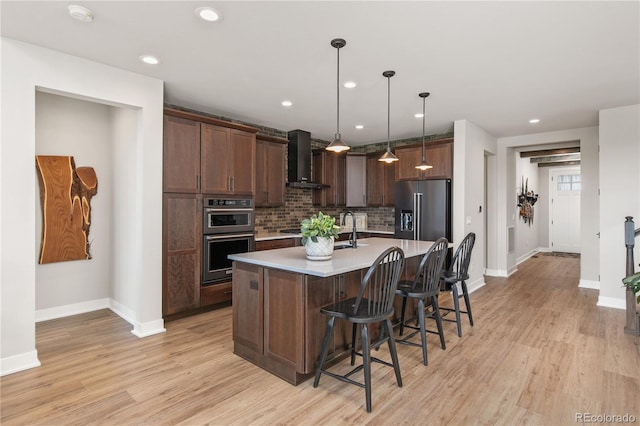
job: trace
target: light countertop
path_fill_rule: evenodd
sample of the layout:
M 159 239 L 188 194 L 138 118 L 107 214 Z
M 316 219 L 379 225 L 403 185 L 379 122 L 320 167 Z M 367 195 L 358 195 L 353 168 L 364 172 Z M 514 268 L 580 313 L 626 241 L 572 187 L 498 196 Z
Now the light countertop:
M 332 259 L 324 261 L 311 261 L 306 258 L 305 250 L 303 246 L 285 248 L 238 254 L 234 254 L 227 256 L 231 260 L 298 273 L 322 277 L 327 277 L 367 268 L 371 265 L 380 254 L 389 247 L 396 246 L 403 250 L 406 258 L 423 255 L 434 243 L 430 241 L 423 241 L 383 238 L 367 238 L 358 240 L 359 247 L 355 249 L 349 248 L 334 250 Z
M 301 234 L 296 234 L 276 232 L 258 232 L 255 236 L 255 241 L 260 241 L 281 239 L 292 238 L 301 238 Z M 379 234 L 394 235 L 394 230 L 385 230 L 367 229 L 362 230 L 358 230 L 357 232 L 362 232 L 374 234 L 378 233 Z M 351 230 L 345 230 L 340 232 L 341 234 L 346 233 L 351 233 Z

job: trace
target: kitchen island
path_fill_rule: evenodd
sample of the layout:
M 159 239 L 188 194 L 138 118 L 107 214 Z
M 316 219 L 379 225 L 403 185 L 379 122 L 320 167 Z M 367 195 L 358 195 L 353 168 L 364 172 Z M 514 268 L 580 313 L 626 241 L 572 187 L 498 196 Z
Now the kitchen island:
M 421 256 L 428 251 L 433 242 L 379 238 L 359 239 L 357 249 L 347 248 L 335 250 L 332 259 L 327 261 L 311 261 L 306 259 L 304 247 L 292 247 L 256 252 L 229 255 L 229 259 L 233 260 L 233 327 L 234 353 L 293 384 L 297 385 L 314 374 L 315 364 L 326 328 L 327 318 L 319 312 L 321 307 L 357 295 L 363 275 L 379 255 L 386 249 L 392 246 L 400 247 L 405 252 L 405 266 L 402 279 L 412 279 Z M 336 360 L 346 353 L 351 339 L 351 327 L 342 321 L 336 321 L 329 354 L 330 359 Z M 396 318 L 399 317 L 399 298 L 396 302 Z

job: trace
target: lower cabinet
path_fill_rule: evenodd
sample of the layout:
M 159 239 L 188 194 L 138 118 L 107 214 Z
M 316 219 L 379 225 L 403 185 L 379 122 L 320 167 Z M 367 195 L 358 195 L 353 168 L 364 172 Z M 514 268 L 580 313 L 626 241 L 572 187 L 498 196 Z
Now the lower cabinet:
M 200 307 L 201 235 L 201 219 L 202 211 L 200 195 L 194 194 L 183 194 L 165 193 L 163 199 L 163 267 L 163 315 L 171 315 Z
M 297 237 L 291 238 L 286 238 L 270 240 L 263 240 L 255 242 L 255 251 L 271 250 L 272 249 L 293 247 L 301 245 L 301 238 Z
M 218 283 L 214 285 L 204 286 L 206 287 L 201 287 L 200 294 L 200 306 L 204 307 L 230 301 L 232 298 L 232 282 L 230 281 L 228 282 Z

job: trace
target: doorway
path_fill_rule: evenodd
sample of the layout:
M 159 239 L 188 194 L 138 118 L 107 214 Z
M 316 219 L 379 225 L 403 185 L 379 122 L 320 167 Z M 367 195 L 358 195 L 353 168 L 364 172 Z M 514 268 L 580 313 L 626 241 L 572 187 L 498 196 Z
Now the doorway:
M 550 243 L 552 251 L 572 253 L 580 253 L 581 249 L 580 226 L 580 204 L 581 188 L 581 171 L 579 167 L 555 169 L 550 171 L 550 192 L 551 196 L 550 211 Z

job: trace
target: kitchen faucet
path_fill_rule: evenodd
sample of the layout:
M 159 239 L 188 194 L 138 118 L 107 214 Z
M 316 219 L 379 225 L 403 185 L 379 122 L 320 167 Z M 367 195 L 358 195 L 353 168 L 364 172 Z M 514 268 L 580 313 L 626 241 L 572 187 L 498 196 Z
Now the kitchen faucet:
M 356 223 L 356 219 L 355 214 L 351 211 L 346 211 L 343 216 L 341 225 L 345 225 L 346 217 L 349 215 L 353 216 L 352 217 L 352 236 L 350 240 L 352 248 L 357 248 L 357 238 Z

